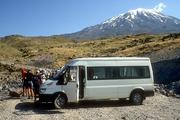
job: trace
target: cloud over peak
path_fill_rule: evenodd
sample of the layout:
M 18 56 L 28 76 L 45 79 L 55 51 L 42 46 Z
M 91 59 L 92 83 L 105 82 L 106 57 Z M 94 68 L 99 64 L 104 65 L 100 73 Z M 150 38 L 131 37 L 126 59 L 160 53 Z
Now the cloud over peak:
M 166 7 L 167 6 L 163 3 L 160 3 L 153 8 L 153 9 L 157 11 L 162 12 Z

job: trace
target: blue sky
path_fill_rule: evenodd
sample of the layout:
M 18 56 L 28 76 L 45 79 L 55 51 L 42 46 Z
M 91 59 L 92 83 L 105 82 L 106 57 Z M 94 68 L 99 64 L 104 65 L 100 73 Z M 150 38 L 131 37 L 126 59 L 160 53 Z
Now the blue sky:
M 125 12 L 132 9 L 141 8 L 147 8 L 151 9 L 160 4 L 164 5 L 162 11 L 165 14 L 180 18 L 180 0 L 0 0 L 0 36 L 3 36 L 15 34 L 19 34 L 27 36 L 37 36 L 44 35 L 46 36 L 51 35 L 55 35 L 75 32 L 89 26 L 95 25 L 104 21 L 107 19 Z

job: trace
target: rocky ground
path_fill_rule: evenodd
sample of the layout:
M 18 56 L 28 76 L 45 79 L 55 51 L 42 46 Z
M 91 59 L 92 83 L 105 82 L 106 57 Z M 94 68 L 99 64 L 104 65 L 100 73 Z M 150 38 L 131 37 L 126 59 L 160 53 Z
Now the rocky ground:
M 158 93 L 156 93 L 154 97 L 150 97 L 145 100 L 143 104 L 144 105 L 137 106 L 133 106 L 127 101 L 86 101 L 82 103 L 78 104 L 69 104 L 63 109 L 54 109 L 51 104 L 41 104 L 35 105 L 31 100 L 27 101 L 22 101 L 19 99 L 8 99 L 1 101 L 0 102 L 0 119 L 3 120 L 12 120 L 10 119 L 17 120 L 21 119 L 36 120 L 47 120 L 51 119 L 56 120 L 56 119 L 69 120 L 82 120 L 86 119 L 89 120 L 93 119 L 94 120 L 100 119 L 104 120 L 107 119 L 117 120 L 121 119 L 126 120 L 133 120 L 131 119 L 138 120 L 180 120 L 180 99 L 171 97 L 167 97 Z

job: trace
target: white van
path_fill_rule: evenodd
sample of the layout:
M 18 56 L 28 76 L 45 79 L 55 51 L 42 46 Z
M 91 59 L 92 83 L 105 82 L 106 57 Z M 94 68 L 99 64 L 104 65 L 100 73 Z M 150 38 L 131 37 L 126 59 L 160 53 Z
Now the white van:
M 137 105 L 141 104 L 146 97 L 155 95 L 154 94 L 153 73 L 150 60 L 149 58 L 131 57 L 105 57 L 101 58 L 80 58 L 72 60 L 63 67 L 61 69 L 56 76 L 51 79 L 47 80 L 45 83 L 40 86 L 40 93 L 39 98 L 40 102 L 46 101 L 53 102 L 56 108 L 60 108 L 64 106 L 68 102 L 78 102 L 84 100 L 90 100 L 111 99 L 115 99 L 128 98 L 133 104 Z

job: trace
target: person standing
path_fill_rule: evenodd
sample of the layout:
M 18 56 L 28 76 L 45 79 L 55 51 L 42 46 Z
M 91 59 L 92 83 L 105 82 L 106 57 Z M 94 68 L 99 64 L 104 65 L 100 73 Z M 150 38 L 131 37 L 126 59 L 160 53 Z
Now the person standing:
M 33 82 L 34 88 L 33 86 L 34 94 L 34 101 L 36 101 L 37 97 L 39 94 L 39 89 L 41 82 L 41 76 L 39 70 L 37 70 L 35 75 L 34 76 Z
M 46 80 L 45 70 L 41 70 L 40 72 L 41 76 L 41 84 L 43 84 Z
M 34 79 L 33 74 L 31 70 L 28 70 L 27 75 L 27 84 L 28 96 L 29 100 L 32 96 L 32 99 L 34 97 L 33 84 L 33 77 Z
M 23 96 L 27 96 L 27 88 L 26 90 L 27 84 L 27 78 L 26 80 L 27 73 L 26 69 L 23 67 L 21 70 L 22 77 L 23 87 Z

